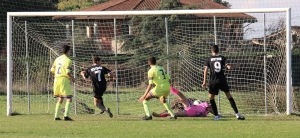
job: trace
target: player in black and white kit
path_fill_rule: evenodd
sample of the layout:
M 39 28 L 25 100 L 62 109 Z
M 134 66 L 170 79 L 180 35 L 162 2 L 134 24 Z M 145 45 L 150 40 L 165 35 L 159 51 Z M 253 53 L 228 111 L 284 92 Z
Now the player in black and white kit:
M 229 88 L 224 72 L 225 68 L 230 69 L 228 70 L 233 69 L 239 67 L 240 65 L 239 63 L 235 65 L 228 65 L 227 60 L 224 56 L 218 55 L 219 51 L 219 49 L 217 45 L 215 45 L 211 47 L 212 56 L 208 58 L 205 64 L 204 74 L 204 78 L 202 86 L 204 89 L 206 86 L 206 81 L 208 69 L 210 69 L 209 91 L 209 95 L 211 106 L 214 112 L 215 117 L 214 120 L 219 120 L 219 117 L 217 107 L 214 98 L 215 95 L 218 95 L 220 89 L 221 90 L 226 93 L 226 95 L 232 107 L 236 114 L 237 119 L 240 120 L 244 120 L 245 118 L 239 114 L 234 100 L 229 90 Z
M 105 107 L 103 103 L 103 97 L 102 99 L 103 94 L 106 90 L 107 84 L 105 77 L 105 74 L 108 74 L 109 77 L 114 77 L 112 78 L 116 79 L 114 75 L 112 74 L 110 70 L 105 67 L 101 66 L 101 59 L 98 57 L 94 57 L 93 60 L 93 65 L 84 71 L 81 72 L 82 77 L 86 80 L 89 76 L 91 78 L 93 86 L 94 96 L 94 104 L 101 110 L 100 114 L 104 114 L 105 110 L 112 119 L 113 115 L 110 111 L 110 109 Z

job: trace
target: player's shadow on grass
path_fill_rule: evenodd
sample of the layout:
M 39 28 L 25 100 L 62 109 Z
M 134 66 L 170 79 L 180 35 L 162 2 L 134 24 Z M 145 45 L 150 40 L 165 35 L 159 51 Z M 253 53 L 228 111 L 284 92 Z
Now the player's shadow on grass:
M 300 114 L 298 113 L 291 113 L 292 116 L 296 116 L 300 117 Z
M 94 92 L 92 91 L 86 91 L 80 90 L 76 90 L 77 93 L 84 94 L 91 94 Z M 141 93 L 130 92 L 118 91 L 118 94 L 138 94 L 138 95 Z M 116 93 L 116 91 L 105 91 L 105 93 L 103 94 L 108 95 L 112 94 L 115 95 Z
M 7 94 L 3 91 L 0 91 L 0 95 L 5 95 Z
M 14 116 L 25 115 L 27 114 L 22 114 L 17 112 L 13 112 L 12 111 L 11 116 Z

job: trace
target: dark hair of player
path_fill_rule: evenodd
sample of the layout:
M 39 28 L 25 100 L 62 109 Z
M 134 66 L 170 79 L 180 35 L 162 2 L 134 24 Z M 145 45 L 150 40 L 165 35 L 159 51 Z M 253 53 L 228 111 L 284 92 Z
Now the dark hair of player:
M 62 53 L 65 54 L 68 52 L 69 52 L 70 48 L 70 46 L 69 46 L 66 44 L 62 46 Z
M 102 60 L 98 57 L 93 57 L 93 63 L 97 63 L 98 62 Z
M 211 47 L 211 51 L 215 53 L 218 53 L 219 51 L 219 47 L 216 45 L 215 45 Z
M 154 57 L 150 57 L 148 60 L 149 64 L 152 65 L 156 65 L 156 58 Z

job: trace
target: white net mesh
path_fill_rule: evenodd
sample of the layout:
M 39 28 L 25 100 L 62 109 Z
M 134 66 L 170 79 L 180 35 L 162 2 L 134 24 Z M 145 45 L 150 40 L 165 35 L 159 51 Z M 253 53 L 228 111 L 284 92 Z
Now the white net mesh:
M 210 56 L 210 47 L 216 43 L 220 46 L 220 54 L 226 57 L 231 64 L 242 63 L 241 67 L 234 70 L 226 70 L 226 74 L 231 91 L 241 113 L 251 114 L 282 113 L 286 112 L 286 98 L 285 85 L 286 81 L 285 48 L 285 22 L 274 18 L 275 14 L 267 13 L 267 22 L 278 22 L 277 26 L 269 26 L 269 32 L 266 32 L 266 47 L 264 51 L 264 31 L 263 24 L 253 24 L 257 22 L 262 22 L 264 18 L 257 18 L 240 13 L 236 18 L 226 18 L 216 17 L 215 21 L 213 17 L 202 17 L 190 15 L 154 16 L 135 16 L 131 18 L 120 19 L 116 17 L 116 24 L 111 17 L 104 16 L 99 19 L 91 20 L 82 19 L 73 20 L 73 27 L 71 20 L 59 19 L 51 20 L 47 19 L 16 18 L 13 23 L 13 112 L 18 113 L 31 113 L 36 114 L 53 113 L 56 100 L 52 98 L 53 92 L 53 77 L 49 72 L 50 66 L 56 57 L 60 55 L 60 48 L 64 43 L 72 46 L 71 59 L 73 60 L 76 82 L 73 88 L 74 92 L 73 113 L 82 114 L 92 114 L 100 111 L 93 104 L 93 95 L 91 82 L 83 80 L 79 74 L 83 70 L 92 65 L 92 56 L 99 56 L 102 60 L 102 64 L 118 74 L 117 84 L 112 78 L 107 78 L 108 84 L 107 90 L 103 98 L 106 106 L 111 108 L 114 113 L 130 115 L 138 115 L 143 114 L 143 106 L 136 101 L 144 92 L 148 84 L 147 75 L 148 68 L 147 61 L 148 56 L 155 56 L 159 59 L 157 64 L 164 67 L 170 73 L 173 86 L 180 90 L 189 98 L 194 98 L 208 101 L 207 90 L 200 87 L 203 81 L 203 68 L 205 59 Z M 220 98 L 217 103 L 221 114 L 233 113 L 229 103 L 224 94 L 220 92 Z M 151 111 L 164 111 L 163 107 L 158 100 L 150 100 Z M 293 100 L 294 111 L 298 110 L 298 100 L 295 96 Z M 171 94 L 170 100 L 176 99 Z M 169 34 L 166 38 L 166 29 Z M 293 36 L 298 35 L 294 32 Z M 299 44 L 295 41 L 294 45 Z

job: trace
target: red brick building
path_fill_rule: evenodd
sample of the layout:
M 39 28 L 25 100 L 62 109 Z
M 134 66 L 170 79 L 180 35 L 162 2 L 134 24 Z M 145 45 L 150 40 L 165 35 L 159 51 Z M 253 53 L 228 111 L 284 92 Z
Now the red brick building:
M 114 51 L 114 42 L 111 40 L 114 36 L 113 30 L 113 26 L 97 26 L 97 23 L 102 24 L 100 23 L 111 22 L 115 17 L 117 20 L 117 22 L 126 22 L 132 18 L 129 16 L 61 16 L 57 17 L 54 17 L 54 19 L 73 19 L 80 20 L 91 23 L 87 27 L 87 36 L 91 38 L 93 33 L 95 34 L 97 39 L 101 44 L 100 51 Z M 224 23 L 224 20 L 218 28 L 222 28 L 227 33 L 222 34 L 222 39 L 227 40 L 231 39 L 238 40 L 243 39 L 243 30 L 241 30 L 243 27 L 243 23 L 248 22 L 255 22 L 256 20 L 255 18 L 249 15 L 240 13 L 238 14 L 200 14 L 194 15 L 201 25 L 201 19 L 211 19 L 208 24 L 213 24 L 213 17 L 215 16 L 219 19 L 227 19 Z M 143 10 L 157 10 L 162 0 L 112 0 L 107 2 L 89 7 L 79 11 L 122 11 Z M 184 6 L 196 6 L 203 10 L 208 9 L 229 9 L 229 8 L 220 4 L 214 2 L 210 0 L 178 0 Z M 119 32 L 120 27 L 117 31 Z M 234 20 L 239 19 L 236 21 Z

